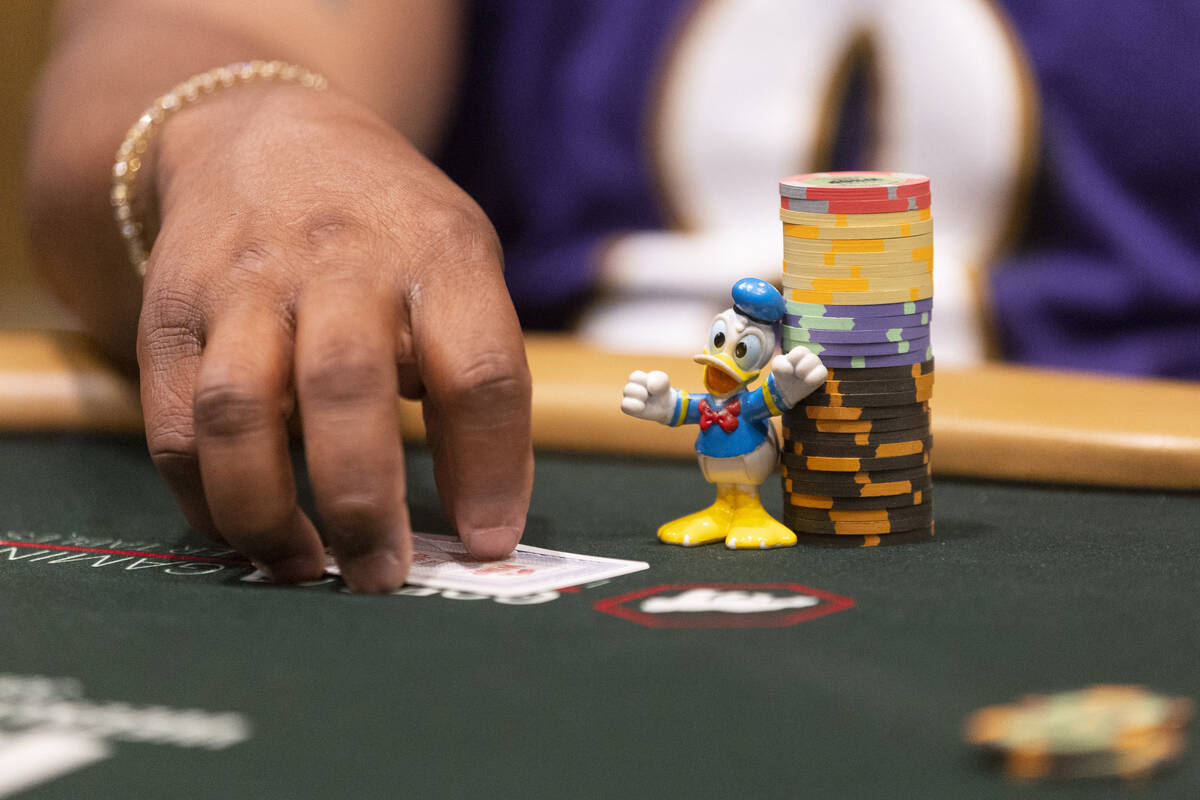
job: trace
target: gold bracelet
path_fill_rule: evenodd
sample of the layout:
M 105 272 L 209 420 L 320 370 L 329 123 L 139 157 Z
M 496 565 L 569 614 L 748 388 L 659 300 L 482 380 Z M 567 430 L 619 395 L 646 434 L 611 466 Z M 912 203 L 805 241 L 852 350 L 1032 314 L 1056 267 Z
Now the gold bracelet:
M 322 91 L 327 85 L 325 77 L 301 67 L 279 61 L 262 61 L 256 60 L 223 66 L 191 77 L 157 99 L 139 118 L 127 133 L 116 154 L 111 199 L 120 233 L 125 242 L 130 259 L 138 274 L 144 277 L 151 243 L 144 242 L 142 212 L 136 186 L 137 177 L 151 139 L 169 118 L 184 108 L 198 103 L 216 91 L 258 81 L 282 81 Z

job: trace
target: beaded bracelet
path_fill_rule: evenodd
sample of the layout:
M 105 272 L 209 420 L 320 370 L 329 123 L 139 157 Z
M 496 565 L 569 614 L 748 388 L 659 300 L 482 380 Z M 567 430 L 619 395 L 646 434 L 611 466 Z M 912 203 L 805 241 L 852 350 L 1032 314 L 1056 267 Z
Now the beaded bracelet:
M 117 151 L 113 171 L 112 204 L 121 235 L 125 242 L 130 259 L 138 274 L 144 277 L 149 256 L 149 244 L 142 239 L 144 228 L 136 183 L 150 140 L 169 118 L 184 108 L 198 103 L 216 91 L 258 81 L 278 81 L 291 83 L 321 91 L 328 86 L 325 77 L 301 67 L 279 61 L 262 61 L 256 60 L 219 67 L 191 77 L 154 101 L 129 130 Z

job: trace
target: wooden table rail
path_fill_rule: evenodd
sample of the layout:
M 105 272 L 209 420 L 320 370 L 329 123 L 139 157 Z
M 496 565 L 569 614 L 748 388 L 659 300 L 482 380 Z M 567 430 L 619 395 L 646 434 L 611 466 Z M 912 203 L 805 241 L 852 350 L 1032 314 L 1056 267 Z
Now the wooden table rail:
M 938 369 L 933 396 L 934 467 L 936 474 L 1050 482 L 1200 490 L 1200 383 L 1116 377 L 989 364 L 966 369 Z M 533 432 L 536 446 L 543 448 L 689 457 L 695 434 L 626 417 L 619 410 L 621 388 L 632 369 L 664 369 L 678 385 L 700 387 L 700 367 L 686 358 L 602 351 L 565 335 L 528 335 L 527 350 L 534 381 Z M 0 331 L 0 431 L 62 430 L 137 431 L 142 427 L 136 387 L 110 369 L 81 334 L 61 331 Z M 400 400 L 398 416 L 406 439 L 424 436 L 419 406 Z

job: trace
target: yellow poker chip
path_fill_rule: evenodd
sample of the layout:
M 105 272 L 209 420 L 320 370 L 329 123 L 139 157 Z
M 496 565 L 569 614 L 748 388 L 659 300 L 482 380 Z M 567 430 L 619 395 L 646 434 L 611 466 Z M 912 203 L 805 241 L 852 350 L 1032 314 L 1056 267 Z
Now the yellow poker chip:
M 1193 704 L 1189 698 L 1160 696 L 1136 685 L 1094 685 L 1081 690 L 1047 695 L 1028 695 L 1011 704 L 987 707 L 974 712 L 966 722 L 965 740 L 1013 779 L 1026 780 L 1053 778 L 1144 778 L 1179 758 L 1186 746 L 1185 729 L 1192 716 Z
M 917 276 L 932 274 L 932 261 L 907 262 L 899 264 L 865 265 L 816 265 L 794 264 L 784 260 L 783 265 L 783 274 L 799 277 L 818 278 L 868 278 L 895 277 L 905 275 Z
M 932 220 L 932 209 L 924 208 L 915 210 L 883 213 L 847 214 L 818 213 L 798 211 L 781 208 L 779 214 L 782 222 L 823 227 L 843 228 L 909 224 Z
M 785 237 L 810 240 L 883 239 L 891 239 L 931 234 L 934 225 L 931 219 L 923 222 L 846 227 L 810 225 L 785 222 L 783 227 Z
M 786 298 L 795 302 L 835 305 L 873 305 L 887 303 L 923 300 L 933 297 L 932 283 L 926 287 L 914 287 L 904 290 L 873 292 L 836 292 L 798 289 L 788 289 L 785 294 Z
M 889 238 L 863 238 L 847 239 L 797 238 L 788 234 L 788 229 L 804 226 L 791 226 L 784 224 L 784 251 L 820 253 L 838 253 L 875 254 L 915 249 L 921 247 L 932 246 L 933 240 L 932 232 L 916 236 Z
M 785 246 L 784 251 L 785 260 L 791 264 L 801 265 L 848 266 L 854 265 L 859 266 L 896 264 L 926 261 L 933 261 L 933 248 L 929 246 L 906 250 L 876 253 L 826 253 L 798 251 Z
M 932 275 L 928 272 L 922 272 L 914 276 L 899 276 L 875 278 L 859 278 L 841 279 L 811 278 L 799 276 L 787 271 L 781 278 L 783 286 L 792 289 L 833 292 L 858 292 L 863 293 L 879 291 L 898 291 L 912 288 L 921 289 L 932 289 Z
M 796 276 L 785 272 L 782 278 L 783 285 L 788 288 L 817 291 L 836 292 L 864 292 L 893 291 L 919 287 L 932 286 L 931 274 L 905 275 L 873 278 L 824 278 L 820 277 L 810 278 Z

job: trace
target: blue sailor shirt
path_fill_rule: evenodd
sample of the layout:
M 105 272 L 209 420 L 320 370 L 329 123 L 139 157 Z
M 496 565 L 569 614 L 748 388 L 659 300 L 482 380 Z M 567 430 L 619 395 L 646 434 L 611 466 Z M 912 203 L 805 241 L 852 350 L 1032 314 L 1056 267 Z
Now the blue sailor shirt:
M 692 393 L 675 389 L 675 403 L 670 425 L 677 426 L 688 424 L 700 424 L 703 416 L 702 405 L 707 405 L 715 415 L 710 418 L 710 424 L 702 426 L 696 441 L 696 449 L 700 454 L 712 457 L 732 457 L 747 454 L 761 445 L 768 435 L 768 419 L 790 408 L 778 391 L 772 374 L 755 389 L 744 389 L 723 400 L 715 400 L 709 393 Z M 724 427 L 715 417 L 729 410 L 735 401 L 740 408 L 731 422 L 726 415 Z

